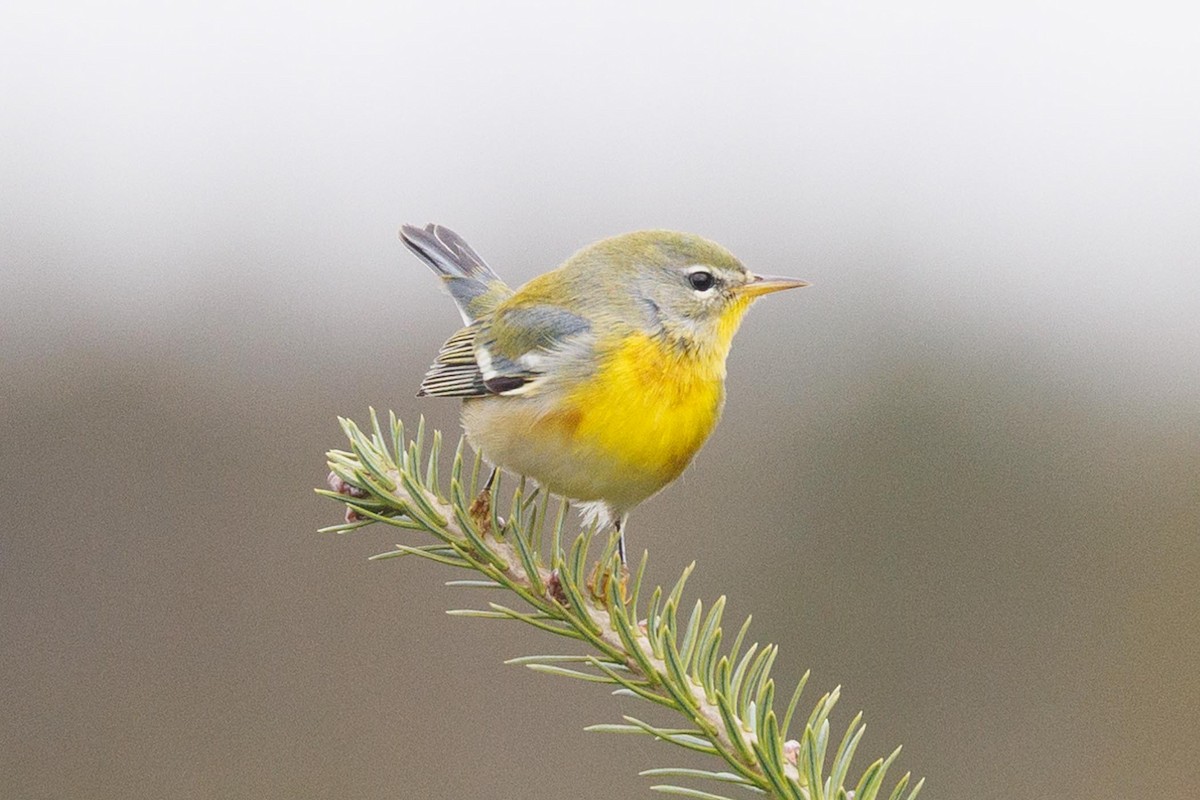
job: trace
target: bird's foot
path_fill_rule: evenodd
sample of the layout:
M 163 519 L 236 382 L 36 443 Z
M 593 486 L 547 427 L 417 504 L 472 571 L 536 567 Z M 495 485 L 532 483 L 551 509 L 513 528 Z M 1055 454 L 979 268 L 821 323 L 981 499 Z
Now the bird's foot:
M 629 573 L 627 565 L 622 561 L 619 568 L 619 574 L 615 575 L 613 570 L 604 566 L 599 560 L 594 567 L 587 585 L 592 597 L 601 603 L 606 602 L 609 595 L 609 588 L 612 581 L 616 580 L 616 587 L 624 602 L 628 602 L 631 598 L 628 591 Z
M 504 517 L 496 517 L 499 529 L 493 525 L 491 490 L 485 489 L 474 500 L 468 510 L 469 517 L 484 536 L 492 533 L 497 539 L 501 538 L 501 533 L 505 524 Z
M 480 530 L 486 533 L 490 531 L 491 527 L 491 493 L 489 489 L 483 489 L 478 495 L 469 507 L 468 512 L 470 518 Z
M 499 471 L 497 467 L 493 469 L 489 477 L 469 508 L 468 513 L 470 518 L 484 535 L 492 532 L 498 539 L 501 532 L 493 530 L 492 507 L 492 489 Z M 504 519 L 498 519 L 499 525 L 503 527 Z

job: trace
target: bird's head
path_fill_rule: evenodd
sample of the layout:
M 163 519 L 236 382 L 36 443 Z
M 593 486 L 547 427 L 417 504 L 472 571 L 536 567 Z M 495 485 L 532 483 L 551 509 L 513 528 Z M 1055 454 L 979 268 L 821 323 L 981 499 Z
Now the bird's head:
M 692 234 L 661 230 L 628 233 L 603 240 L 580 251 L 565 266 L 582 295 L 584 281 L 592 286 L 596 304 L 606 306 L 648 333 L 659 334 L 686 348 L 714 352 L 723 358 L 746 310 L 755 299 L 767 293 L 809 285 L 804 281 L 792 278 L 757 275 L 749 270 L 730 252 L 714 242 Z

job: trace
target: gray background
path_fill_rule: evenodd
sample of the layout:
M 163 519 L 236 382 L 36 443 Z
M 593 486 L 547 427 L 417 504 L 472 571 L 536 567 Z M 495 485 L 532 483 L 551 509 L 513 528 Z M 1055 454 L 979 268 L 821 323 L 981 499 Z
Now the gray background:
M 288 4 L 32 4 L 4 10 L 0 32 L 0 325 L 0 796 L 15 798 L 584 798 L 652 796 L 637 769 L 687 762 L 665 745 L 581 732 L 585 725 L 651 709 L 499 662 L 562 646 L 512 625 L 446 618 L 442 609 L 483 600 L 441 584 L 456 575 L 422 563 L 365 561 L 397 539 L 392 531 L 319 537 L 339 512 L 310 491 L 324 479 L 323 450 L 341 445 L 335 414 L 363 418 L 368 404 L 455 431 L 455 404 L 412 397 L 424 368 L 458 317 L 395 235 L 401 221 L 450 224 L 516 284 L 554 265 L 584 243 L 621 231 L 666 225 L 718 239 L 756 270 L 807 277 L 815 287 L 760 302 L 733 347 L 726 418 L 686 476 L 632 518 L 633 547 L 650 547 L 658 582 L 697 559 L 693 590 L 707 601 L 728 592 L 733 616 L 755 613 L 755 638 L 782 644 L 777 676 L 786 683 L 813 669 L 809 699 L 842 683 L 839 727 L 861 708 L 869 725 L 857 769 L 903 742 L 899 766 L 930 778 L 924 797 L 1193 798 L 1200 704 L 1200 324 L 1200 76 L 1195 23 L 1173 4 L 742 4 L 736 12 L 705 4 Z

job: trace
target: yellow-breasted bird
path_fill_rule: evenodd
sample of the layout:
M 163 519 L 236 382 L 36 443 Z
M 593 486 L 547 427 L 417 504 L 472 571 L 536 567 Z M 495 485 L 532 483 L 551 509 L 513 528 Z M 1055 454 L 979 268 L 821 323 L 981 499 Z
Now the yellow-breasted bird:
M 735 333 L 752 300 L 767 293 L 809 285 L 798 279 L 755 275 L 720 245 L 695 235 L 663 230 L 641 231 L 608 238 L 583 248 L 560 266 L 512 290 L 461 237 L 446 227 L 431 224 L 422 229 L 407 224 L 400 232 L 404 243 L 440 276 L 458 306 L 466 325 L 443 345 L 421 386 L 419 394 L 463 398 L 462 421 L 469 442 L 493 465 L 532 478 L 548 490 L 589 505 L 595 515 L 622 530 L 627 512 L 677 478 L 706 440 L 719 419 L 724 401 L 725 362 Z M 623 532 L 620 541 L 622 563 L 625 557 Z

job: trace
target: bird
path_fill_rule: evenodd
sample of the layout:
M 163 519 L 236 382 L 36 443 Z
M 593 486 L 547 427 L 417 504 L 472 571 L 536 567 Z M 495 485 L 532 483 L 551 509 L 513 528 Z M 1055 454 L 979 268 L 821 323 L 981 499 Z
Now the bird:
M 464 325 L 442 345 L 419 388 L 418 396 L 462 398 L 461 420 L 468 442 L 493 467 L 531 478 L 545 489 L 577 503 L 593 519 L 616 530 L 621 564 L 625 564 L 626 521 L 630 511 L 678 478 L 711 434 L 724 409 L 727 356 L 734 336 L 749 306 L 762 295 L 810 285 L 804 280 L 754 274 L 724 247 L 697 235 L 667 230 L 645 230 L 609 237 L 584 247 L 559 266 L 513 290 L 457 233 L 439 224 L 401 227 L 401 241 L 439 277 L 460 311 Z

